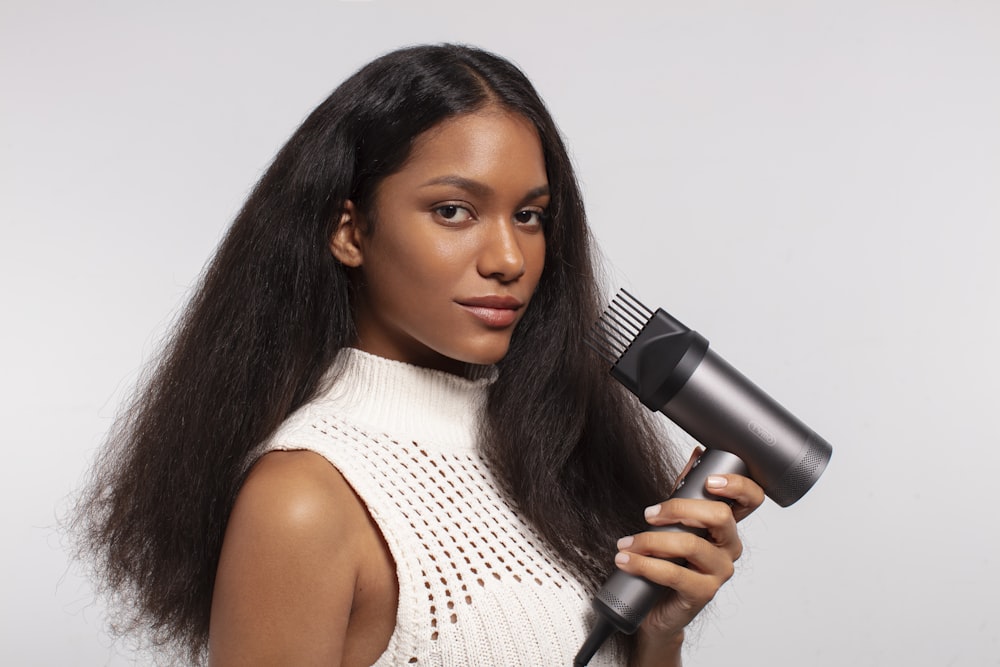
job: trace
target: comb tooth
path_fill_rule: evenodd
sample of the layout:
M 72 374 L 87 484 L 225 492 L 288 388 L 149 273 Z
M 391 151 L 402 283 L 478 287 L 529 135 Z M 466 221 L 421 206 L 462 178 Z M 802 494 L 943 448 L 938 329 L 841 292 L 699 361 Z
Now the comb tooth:
M 618 333 L 608 329 L 607 323 L 599 321 L 585 334 L 585 340 L 592 348 L 601 352 L 603 357 L 612 363 L 616 363 L 628 346 L 628 342 L 621 337 Z
M 614 297 L 598 320 L 584 336 L 584 342 L 606 361 L 616 365 L 618 362 L 651 319 L 655 314 L 622 288 Z
M 618 356 L 624 353 L 633 338 L 623 334 L 620 330 L 614 327 L 613 324 L 602 319 L 597 322 L 591 330 L 592 334 L 601 333 L 605 344 L 615 350 Z
M 639 318 L 634 313 L 624 309 L 623 304 L 616 303 L 612 303 L 607 310 L 614 315 L 620 328 L 628 330 L 634 338 L 639 332 L 648 320 L 648 318 L 644 320 Z
M 616 364 L 620 354 L 615 354 L 615 351 L 610 348 L 603 345 L 603 341 L 599 340 L 591 335 L 584 335 L 584 343 L 593 350 L 607 363 L 611 365 Z
M 647 307 L 632 294 L 623 288 L 621 288 L 618 294 L 624 299 L 638 308 L 638 309 L 651 316 L 655 313 Z
M 584 342 L 595 351 L 609 364 L 614 365 L 628 347 L 628 341 L 605 320 L 601 318 L 584 334 Z
M 619 299 L 611 304 L 610 308 L 617 316 L 623 326 L 627 324 L 634 338 L 645 327 L 652 315 L 636 307 L 634 304 L 623 299 Z
M 643 322 L 643 327 L 649 320 L 655 313 L 643 304 L 626 290 L 621 289 L 616 296 L 621 306 L 627 309 Z
M 647 307 L 641 302 L 628 292 L 624 290 L 620 290 L 618 297 L 621 304 L 632 312 L 638 317 L 645 320 L 651 318 L 654 314 L 652 310 Z

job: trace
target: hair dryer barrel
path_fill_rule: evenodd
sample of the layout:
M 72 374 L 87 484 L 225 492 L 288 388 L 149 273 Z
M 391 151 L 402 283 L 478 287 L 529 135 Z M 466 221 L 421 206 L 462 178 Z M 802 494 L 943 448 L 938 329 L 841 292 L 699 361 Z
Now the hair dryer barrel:
M 706 447 L 728 451 L 740 457 L 749 468 L 750 476 L 762 486 L 769 497 L 782 506 L 788 506 L 803 496 L 819 478 L 829 461 L 832 451 L 832 446 L 710 349 L 705 349 L 703 358 L 677 392 L 658 409 Z

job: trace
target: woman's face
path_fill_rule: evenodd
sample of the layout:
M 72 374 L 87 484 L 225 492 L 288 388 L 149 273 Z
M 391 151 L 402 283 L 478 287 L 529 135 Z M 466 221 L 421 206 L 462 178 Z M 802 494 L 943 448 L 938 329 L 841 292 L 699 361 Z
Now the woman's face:
M 541 275 L 545 258 L 544 214 L 549 201 L 547 177 L 541 144 L 534 126 L 522 116 L 495 108 L 451 118 L 419 136 L 403 168 L 384 179 L 375 192 L 373 228 L 350 203 L 330 244 L 337 258 L 360 272 L 356 318 L 358 348 L 391 359 L 458 373 L 464 363 L 494 364 L 506 354 L 514 328 L 524 314 Z

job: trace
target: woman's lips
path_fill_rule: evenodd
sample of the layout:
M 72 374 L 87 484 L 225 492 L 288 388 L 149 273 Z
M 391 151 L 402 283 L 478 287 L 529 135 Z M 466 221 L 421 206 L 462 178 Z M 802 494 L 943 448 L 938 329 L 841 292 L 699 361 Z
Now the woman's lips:
M 494 328 L 505 328 L 513 324 L 517 319 L 517 312 L 523 306 L 522 302 L 512 297 L 488 296 L 461 300 L 457 302 L 461 307 L 487 325 Z
M 514 323 L 517 317 L 517 311 L 512 309 L 475 306 L 460 304 L 464 309 L 491 327 L 500 328 L 507 327 Z

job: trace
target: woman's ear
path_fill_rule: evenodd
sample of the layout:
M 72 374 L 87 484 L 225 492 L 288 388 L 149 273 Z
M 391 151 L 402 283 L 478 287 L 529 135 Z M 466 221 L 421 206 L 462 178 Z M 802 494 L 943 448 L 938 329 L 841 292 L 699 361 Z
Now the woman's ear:
M 362 231 L 362 226 L 357 208 L 352 201 L 347 199 L 331 237 L 329 246 L 332 253 L 340 262 L 349 267 L 356 268 L 363 264 L 363 256 L 361 243 Z

